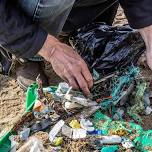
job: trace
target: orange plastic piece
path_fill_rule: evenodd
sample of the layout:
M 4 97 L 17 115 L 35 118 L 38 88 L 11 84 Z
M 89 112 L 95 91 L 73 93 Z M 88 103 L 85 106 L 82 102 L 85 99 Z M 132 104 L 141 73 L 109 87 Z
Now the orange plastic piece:
M 33 110 L 39 112 L 40 112 L 44 109 L 44 105 L 41 101 L 37 100 L 34 105 Z

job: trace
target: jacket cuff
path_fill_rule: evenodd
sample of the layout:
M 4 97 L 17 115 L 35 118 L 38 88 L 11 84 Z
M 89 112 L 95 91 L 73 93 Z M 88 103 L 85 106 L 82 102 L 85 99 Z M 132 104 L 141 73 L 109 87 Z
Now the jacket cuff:
M 22 54 L 19 55 L 20 58 L 26 59 L 34 57 L 40 50 L 43 46 L 46 40 L 48 33 L 44 30 L 41 28 L 39 28 L 39 30 L 37 32 L 36 38 L 34 42 L 33 43 L 33 44 L 30 49 Z
M 148 16 L 150 17 L 144 18 L 141 20 L 136 20 L 136 22 L 133 21 L 128 19 L 130 26 L 135 29 L 139 29 L 147 27 L 151 25 L 152 25 L 152 16 Z

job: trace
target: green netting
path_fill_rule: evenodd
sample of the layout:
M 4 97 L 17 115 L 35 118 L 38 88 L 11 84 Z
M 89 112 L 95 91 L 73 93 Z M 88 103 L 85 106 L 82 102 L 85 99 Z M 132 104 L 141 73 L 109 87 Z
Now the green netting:
M 147 130 L 149 131 L 144 131 L 140 134 L 141 135 L 137 137 L 134 141 L 136 144 L 136 148 L 143 152 L 151 152 L 152 150 L 152 130 Z
M 131 122 L 117 121 L 112 121 L 110 118 L 103 114 L 99 111 L 98 111 L 94 114 L 93 121 L 94 125 L 96 128 L 97 129 L 103 130 L 103 134 L 106 135 L 117 135 L 125 137 L 129 139 L 131 135 L 136 135 L 135 139 L 133 140 L 133 144 L 134 144 L 136 149 L 142 152 L 151 152 L 152 150 L 152 130 L 144 131 L 142 127 L 139 125 Z M 108 147 L 103 147 L 105 148 L 100 151 L 102 152 L 108 150 Z

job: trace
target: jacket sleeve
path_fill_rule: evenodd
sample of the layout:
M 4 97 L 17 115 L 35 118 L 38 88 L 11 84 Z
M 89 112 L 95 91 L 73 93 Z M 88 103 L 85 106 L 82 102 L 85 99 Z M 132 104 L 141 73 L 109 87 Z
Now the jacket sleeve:
M 136 29 L 142 28 L 152 25 L 152 0 L 120 0 L 121 5 L 123 8 L 130 25 L 132 25 L 130 26 Z
M 28 58 L 33 57 L 41 48 L 46 40 L 47 34 L 43 29 L 39 27 L 39 25 L 33 23 L 33 21 L 26 16 L 20 9 L 16 4 L 12 3 L 11 4 L 11 0 L 1 0 L 0 3 L 0 46 L 2 47 L 9 52 L 16 55 L 17 57 Z

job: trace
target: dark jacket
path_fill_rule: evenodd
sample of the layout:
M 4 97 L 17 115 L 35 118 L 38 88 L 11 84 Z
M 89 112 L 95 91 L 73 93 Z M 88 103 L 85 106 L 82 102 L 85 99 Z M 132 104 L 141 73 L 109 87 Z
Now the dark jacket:
M 16 0 L 0 0 L 0 44 L 3 48 L 5 50 L 11 53 L 16 55 L 18 57 L 29 58 L 33 56 L 40 50 L 44 43 L 46 39 L 47 35 L 47 33 L 41 28 L 36 24 L 31 21 L 24 13 L 20 11 L 20 9 L 14 1 Z
M 11 53 L 16 55 L 17 57 L 28 58 L 29 58 L 35 55 L 41 48 L 46 40 L 47 34 L 40 26 L 36 24 L 31 20 L 22 12 L 20 10 L 17 5 L 13 2 L 12 4 L 11 1 L 16 1 L 14 0 L 0 0 L 0 44 L 3 48 Z M 131 26 L 136 29 L 145 27 L 151 25 L 152 25 L 152 0 L 120 0 L 120 2 L 123 8 Z

